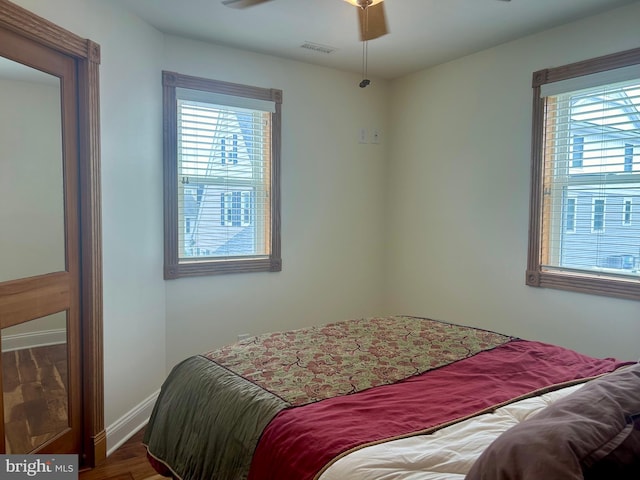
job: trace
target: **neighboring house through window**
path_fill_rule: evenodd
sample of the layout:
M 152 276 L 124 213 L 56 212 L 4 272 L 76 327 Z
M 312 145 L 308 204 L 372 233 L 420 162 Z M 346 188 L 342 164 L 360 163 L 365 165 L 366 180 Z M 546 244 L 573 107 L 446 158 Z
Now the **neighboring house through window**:
M 529 285 L 640 299 L 640 222 L 632 222 L 632 206 L 640 201 L 640 168 L 634 157 L 640 146 L 640 48 L 621 53 L 533 73 L 534 95 L 531 207 L 529 249 L 526 281 Z
M 165 143 L 165 278 L 236 272 L 281 271 L 280 246 L 280 203 L 279 186 L 280 164 L 280 109 L 283 93 L 279 90 L 253 87 L 187 76 L 163 71 Z

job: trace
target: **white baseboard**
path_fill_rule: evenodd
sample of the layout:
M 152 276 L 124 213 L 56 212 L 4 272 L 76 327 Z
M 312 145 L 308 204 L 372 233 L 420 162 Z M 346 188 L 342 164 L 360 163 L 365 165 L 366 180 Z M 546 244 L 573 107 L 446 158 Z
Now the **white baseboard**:
M 106 427 L 107 449 L 107 456 L 111 455 L 115 450 L 123 444 L 137 432 L 148 423 L 152 410 L 160 391 L 158 390 L 127 413 L 111 425 Z
M 66 333 L 66 329 L 62 328 L 61 329 L 41 330 L 42 331 L 15 334 L 2 336 L 1 347 L 3 352 L 33 348 L 66 343 L 67 339 Z

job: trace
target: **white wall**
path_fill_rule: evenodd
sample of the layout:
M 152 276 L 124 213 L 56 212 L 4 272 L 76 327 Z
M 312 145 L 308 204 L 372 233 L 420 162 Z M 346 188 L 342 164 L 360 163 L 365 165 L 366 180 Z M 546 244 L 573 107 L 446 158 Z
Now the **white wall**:
M 162 274 L 162 153 L 160 59 L 162 52 L 162 35 L 138 19 L 105 2 L 90 0 L 17 0 L 18 4 L 83 37 L 91 39 L 101 45 L 100 88 L 101 116 L 104 295 L 105 426 L 110 427 L 143 400 L 156 392 L 165 376 L 165 301 Z
M 362 316 L 380 314 L 383 310 L 381 289 L 383 270 L 385 220 L 382 215 L 387 199 L 386 178 L 388 89 L 385 82 L 376 80 L 366 89 L 358 88 L 358 75 L 173 37 L 166 37 L 164 69 L 209 78 L 283 90 L 282 167 L 282 272 L 185 278 L 167 282 L 167 359 L 169 367 L 186 356 L 208 350 L 236 340 L 239 333 L 255 334 Z M 382 144 L 358 144 L 358 132 L 361 127 L 371 130 L 377 127 L 382 133 Z
M 528 228 L 531 109 L 532 100 L 531 77 L 534 71 L 640 46 L 640 4 L 636 4 L 493 48 L 392 82 L 391 100 L 391 150 L 398 153 L 389 159 L 391 210 L 389 268 L 387 278 L 388 310 L 490 328 L 519 336 L 562 344 L 592 355 L 637 359 L 640 355 L 640 302 L 524 286 Z
M 60 87 L 58 78 L 39 72 L 41 76 L 51 78 L 37 82 L 5 78 L 0 71 L 0 103 L 3 112 L 0 116 L 0 149 L 2 157 L 0 164 L 0 282 L 65 270 L 64 204 Z

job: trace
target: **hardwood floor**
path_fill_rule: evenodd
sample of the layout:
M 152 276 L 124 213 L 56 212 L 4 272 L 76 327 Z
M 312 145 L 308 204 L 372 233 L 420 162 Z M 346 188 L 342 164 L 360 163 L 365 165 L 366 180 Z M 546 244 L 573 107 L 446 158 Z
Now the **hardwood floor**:
M 96 468 L 90 470 L 80 471 L 79 480 L 167 480 L 167 478 L 158 474 L 149 463 L 146 457 L 146 450 L 142 444 L 143 430 L 137 433 L 128 441 L 107 458 L 105 462 Z
M 41 445 L 66 428 L 68 424 L 67 407 L 67 370 L 66 343 L 47 346 L 29 348 L 2 353 L 2 389 L 4 401 L 5 435 L 7 453 L 26 453 Z

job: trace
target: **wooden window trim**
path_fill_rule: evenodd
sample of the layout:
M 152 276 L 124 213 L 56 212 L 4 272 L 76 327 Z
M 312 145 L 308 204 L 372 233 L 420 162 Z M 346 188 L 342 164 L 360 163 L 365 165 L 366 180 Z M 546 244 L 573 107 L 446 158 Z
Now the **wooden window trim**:
M 163 71 L 162 76 L 163 91 L 164 163 L 164 236 L 165 242 L 164 279 L 173 279 L 184 277 L 232 273 L 275 272 L 282 270 L 280 229 L 280 168 L 282 91 L 277 89 L 267 89 L 185 75 L 174 72 Z M 271 193 L 271 216 L 265 232 L 269 239 L 271 247 L 269 256 L 249 257 L 225 257 L 213 260 L 197 260 L 189 263 L 179 261 L 177 149 L 177 116 L 176 91 L 178 87 L 196 90 L 211 91 L 228 95 L 273 101 L 275 105 L 275 111 L 272 115 L 272 134 L 269 144 L 271 159 L 270 165 Z
M 640 299 L 640 280 L 611 274 L 587 273 L 547 268 L 542 267 L 542 259 L 548 254 L 543 247 L 545 243 L 542 238 L 544 234 L 542 209 L 545 199 L 543 189 L 545 130 L 544 122 L 545 118 L 546 99 L 540 97 L 540 88 L 544 84 L 623 67 L 640 64 L 640 47 L 559 67 L 541 70 L 533 73 L 532 85 L 533 89 L 533 106 L 531 178 L 529 236 L 528 257 L 526 275 L 526 284 L 530 286 L 559 289 L 636 300 Z

